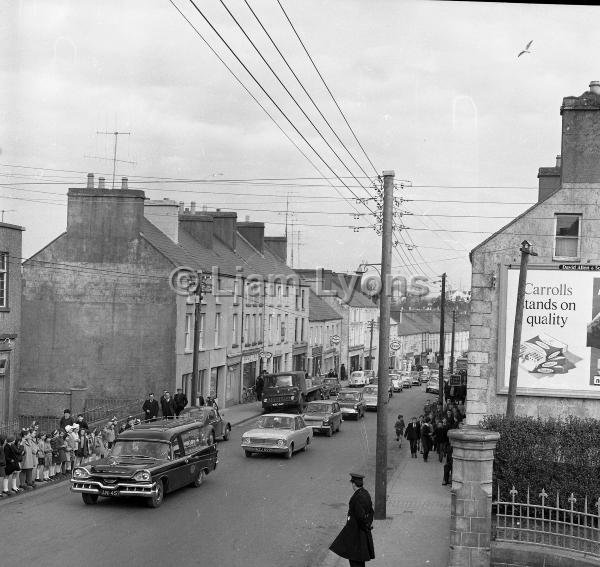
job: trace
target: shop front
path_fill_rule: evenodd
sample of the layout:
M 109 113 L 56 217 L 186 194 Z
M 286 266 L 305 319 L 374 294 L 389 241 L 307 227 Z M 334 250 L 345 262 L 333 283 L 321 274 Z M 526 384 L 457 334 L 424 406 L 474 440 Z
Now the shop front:
M 312 347 L 311 353 L 312 359 L 312 376 L 317 376 L 321 375 L 322 371 L 322 353 L 323 349 L 322 346 Z
M 247 389 L 254 386 L 256 379 L 258 375 L 258 366 L 259 362 L 258 353 L 254 353 L 256 354 L 242 355 L 243 375 L 242 383 L 242 387 Z
M 225 391 L 225 406 L 227 407 L 239 403 L 241 396 L 240 380 L 241 362 L 241 355 L 227 356 L 227 369 Z

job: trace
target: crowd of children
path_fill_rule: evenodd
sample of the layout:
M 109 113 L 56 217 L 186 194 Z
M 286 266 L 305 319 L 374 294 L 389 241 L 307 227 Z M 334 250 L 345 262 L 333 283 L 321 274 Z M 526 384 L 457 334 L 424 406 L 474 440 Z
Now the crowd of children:
M 37 484 L 46 483 L 58 478 L 70 476 L 71 470 L 78 466 L 103 458 L 108 454 L 119 431 L 130 427 L 140 420 L 128 419 L 127 423 L 119 430 L 116 416 L 104 427 L 90 430 L 83 414 L 79 414 L 75 420 L 71 417 L 70 410 L 66 409 L 60 421 L 59 428 L 49 433 L 40 432 L 39 425 L 34 422 L 31 427 L 23 429 L 15 435 L 0 435 L 0 484 L 1 488 L 0 499 L 23 491 L 34 489 Z

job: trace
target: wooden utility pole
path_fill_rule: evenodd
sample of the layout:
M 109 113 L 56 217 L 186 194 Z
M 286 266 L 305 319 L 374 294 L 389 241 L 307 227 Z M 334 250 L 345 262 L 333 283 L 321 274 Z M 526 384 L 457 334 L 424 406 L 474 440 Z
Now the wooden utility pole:
M 454 373 L 455 346 L 455 337 L 456 315 L 456 310 L 453 310 L 452 315 L 452 324 L 451 345 L 450 364 L 449 368 L 450 370 L 450 374 Z
M 439 377 L 438 388 L 439 386 L 438 399 L 439 403 L 443 405 L 444 397 L 444 365 L 445 343 L 445 307 L 446 285 L 446 273 L 443 273 L 441 277 L 440 320 L 440 339 L 439 341 L 440 347 L 438 359 L 439 369 Z
M 383 171 L 382 242 L 381 279 L 379 342 L 378 387 L 377 429 L 376 440 L 376 466 L 374 518 L 379 519 L 386 519 L 387 481 L 387 432 L 388 428 L 387 417 L 388 389 L 389 381 L 390 314 L 392 246 L 394 171 Z
M 194 303 L 194 328 L 192 370 L 191 406 L 195 406 L 197 402 L 199 382 L 199 372 L 198 363 L 200 340 L 200 331 L 201 303 L 204 292 L 209 292 L 211 287 L 206 284 L 210 276 L 203 275 L 201 271 L 197 271 L 196 281 L 191 281 L 188 289 L 191 298 Z
M 372 318 L 367 324 L 368 329 L 369 327 L 370 333 L 369 354 L 369 362 L 368 369 L 372 371 L 372 356 L 373 338 L 373 334 L 375 323 L 375 322 Z
M 525 293 L 529 256 L 535 256 L 538 254 L 533 251 L 532 246 L 526 239 L 521 244 L 521 260 L 517 292 L 516 311 L 514 325 L 511 359 L 507 405 L 506 414 L 506 418 L 513 418 L 515 414 L 520 349 Z

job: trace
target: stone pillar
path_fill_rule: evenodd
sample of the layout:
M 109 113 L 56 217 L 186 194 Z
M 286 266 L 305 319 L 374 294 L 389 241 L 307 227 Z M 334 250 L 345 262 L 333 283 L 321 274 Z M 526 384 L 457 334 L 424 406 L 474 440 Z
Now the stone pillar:
M 87 388 L 70 388 L 70 397 L 71 399 L 70 404 L 71 414 L 74 418 L 79 413 L 83 413 L 85 408 L 85 403 L 87 395 Z
M 495 447 L 500 436 L 497 432 L 485 430 L 475 426 L 465 426 L 458 429 L 450 430 L 448 434 L 453 451 L 453 460 L 451 502 L 450 567 L 490 567 L 491 510 L 492 490 L 492 473 Z

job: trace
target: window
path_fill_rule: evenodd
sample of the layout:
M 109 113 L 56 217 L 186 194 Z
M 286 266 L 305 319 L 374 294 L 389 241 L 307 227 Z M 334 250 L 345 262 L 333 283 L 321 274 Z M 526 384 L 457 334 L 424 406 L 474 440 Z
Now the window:
M 300 341 L 305 341 L 305 318 L 302 318 L 301 321 Z
M 305 295 L 306 291 L 307 290 L 303 289 L 301 291 L 301 309 L 304 310 L 305 310 Z
M 193 347 L 192 342 L 192 328 L 193 314 L 186 314 L 185 326 L 184 335 L 185 339 L 184 344 L 184 351 L 191 351 Z
M 268 324 L 268 338 L 269 344 L 273 344 L 273 334 L 272 336 L 273 328 L 273 315 L 269 313 Z
M 205 326 L 205 315 L 203 312 L 201 315 L 200 313 L 199 328 L 199 350 L 203 350 L 205 347 L 204 343 L 204 339 L 205 333 L 204 334 Z
M 261 343 L 262 345 L 264 332 L 263 327 L 263 317 L 260 313 L 258 316 L 258 325 L 257 330 L 258 334 L 257 335 L 257 342 Z
M 235 345 L 239 343 L 237 343 L 238 329 L 238 314 L 233 314 L 232 323 L 232 345 Z
M 575 214 L 555 214 L 555 241 L 554 258 L 561 258 L 578 259 L 580 256 L 580 223 L 581 215 Z
M 215 316 L 215 338 L 214 343 L 215 347 L 220 346 L 221 346 L 221 340 L 222 338 L 221 333 L 221 329 L 222 325 L 221 324 L 222 321 L 221 316 L 222 318 L 221 313 L 216 313 Z
M 247 345 L 249 342 L 249 337 L 250 319 L 250 315 L 246 314 L 245 318 L 245 322 L 243 332 L 243 342 Z
M 277 315 L 277 328 L 276 332 L 279 332 L 279 341 L 277 342 L 282 342 L 283 340 L 284 334 L 282 326 L 281 317 L 281 315 Z
M 295 318 L 294 340 L 294 342 L 298 342 L 299 330 L 299 322 L 298 318 Z
M 233 288 L 234 304 L 238 303 L 240 288 L 239 290 L 239 285 L 240 281 L 237 279 L 235 279 L 233 284 Z
M 0 255 L 0 308 L 8 308 L 8 252 L 1 252 Z
M 257 329 L 256 314 L 253 314 L 252 317 L 251 338 L 251 343 L 256 343 L 257 337 Z
M 282 330 L 282 339 L 285 343 L 288 339 L 287 338 L 288 318 L 288 315 L 286 314 L 285 316 L 283 329 Z

